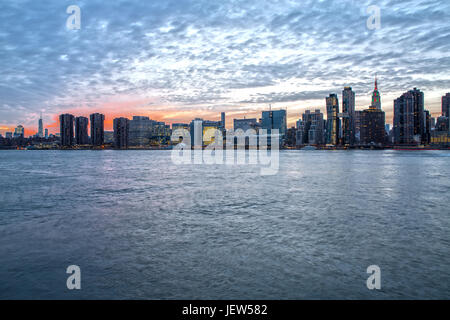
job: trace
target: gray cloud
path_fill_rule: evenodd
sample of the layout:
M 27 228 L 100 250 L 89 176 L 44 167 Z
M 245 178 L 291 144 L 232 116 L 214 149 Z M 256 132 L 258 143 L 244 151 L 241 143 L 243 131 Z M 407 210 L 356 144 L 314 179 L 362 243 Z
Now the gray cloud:
M 280 104 L 315 99 L 322 101 L 330 92 L 340 92 L 345 85 L 352 85 L 358 94 L 369 94 L 375 73 L 380 77 L 382 95 L 404 91 L 414 87 L 440 94 L 450 91 L 450 3 L 446 1 L 376 1 L 382 11 L 382 29 L 373 32 L 366 28 L 366 8 L 372 1 L 240 1 L 171 0 L 167 1 L 47 1 L 3 0 L 0 8 L 0 124 L 22 123 L 33 125 L 40 110 L 52 115 L 81 106 L 90 106 L 94 109 L 101 101 L 123 96 L 155 100 L 163 104 L 192 109 L 196 105 L 226 106 L 231 111 L 234 105 L 271 103 Z M 65 30 L 66 8 L 73 4 L 80 5 L 82 12 L 82 28 L 78 31 Z M 294 89 L 281 84 L 290 82 L 315 85 L 314 89 Z

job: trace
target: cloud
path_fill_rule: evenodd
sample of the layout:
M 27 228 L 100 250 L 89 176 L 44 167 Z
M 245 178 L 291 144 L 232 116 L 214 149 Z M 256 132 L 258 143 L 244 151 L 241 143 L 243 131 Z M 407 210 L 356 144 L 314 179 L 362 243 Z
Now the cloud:
M 366 9 L 373 1 L 266 1 L 262 0 L 236 1 L 171 0 L 167 1 L 47 1 L 3 0 L 0 9 L 0 125 L 9 126 L 21 123 L 35 128 L 41 110 L 47 123 L 58 114 L 66 111 L 81 112 L 102 110 L 116 114 L 116 110 L 103 108 L 118 101 L 128 101 L 126 114 L 143 113 L 171 120 L 169 112 L 206 116 L 205 109 L 239 114 L 244 110 L 262 110 L 270 103 L 277 107 L 297 106 L 291 112 L 299 112 L 299 106 L 324 106 L 324 99 L 330 92 L 340 93 L 345 85 L 351 85 L 357 93 L 361 108 L 367 107 L 374 76 L 378 74 L 385 109 L 389 112 L 396 94 L 417 87 L 425 91 L 427 103 L 434 113 L 439 111 L 439 97 L 450 91 L 450 3 L 446 1 L 376 1 L 381 9 L 381 30 L 371 31 L 366 28 Z M 66 30 L 67 6 L 77 3 L 81 8 L 81 30 Z M 154 104 L 134 104 L 133 101 L 150 101 Z M 161 110 L 168 113 L 162 117 Z

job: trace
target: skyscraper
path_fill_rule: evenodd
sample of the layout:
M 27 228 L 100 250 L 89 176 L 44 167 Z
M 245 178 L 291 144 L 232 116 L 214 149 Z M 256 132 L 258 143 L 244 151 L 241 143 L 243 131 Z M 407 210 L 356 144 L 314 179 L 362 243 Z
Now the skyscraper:
M 76 117 L 75 120 L 75 143 L 78 145 L 86 145 L 89 143 L 88 130 L 88 118 L 84 117 Z
M 449 131 L 450 131 L 450 93 L 447 93 L 446 95 L 442 97 L 442 116 L 443 116 L 447 117 L 448 122 L 447 126 Z
M 421 143 L 425 144 L 428 143 L 428 138 L 426 120 L 426 114 L 424 108 L 424 93 L 415 88 L 407 92 L 394 101 L 394 143 L 399 144 L 417 144 Z
M 22 125 L 18 125 L 15 129 L 14 134 L 14 138 L 24 138 L 24 127 Z
M 46 127 L 45 132 L 45 139 L 48 139 L 48 130 Z
M 221 121 L 222 129 L 225 129 L 226 127 L 226 123 L 225 112 L 222 112 L 221 115 Z
M 339 141 L 339 137 L 340 125 L 338 114 L 339 114 L 339 109 L 338 98 L 336 94 L 330 94 L 330 96 L 326 98 L 327 120 L 327 130 L 326 143 L 328 144 L 337 145 Z
M 318 145 L 323 144 L 323 133 L 324 129 L 323 122 L 323 113 L 321 113 L 319 109 L 312 112 L 310 110 L 306 110 L 302 116 L 302 120 L 298 122 L 296 142 L 297 145 L 307 145 L 305 144 L 314 145 Z
M 385 112 L 372 106 L 362 112 L 361 115 L 360 144 L 363 145 L 369 145 L 373 144 L 378 145 L 384 145 L 386 141 L 385 113 Z
M 103 114 L 95 113 L 90 115 L 91 143 L 94 146 L 100 146 L 104 144 L 104 121 L 105 117 Z
M 73 145 L 74 141 L 74 116 L 70 114 L 64 114 L 59 116 L 60 126 L 60 132 L 61 146 L 63 146 L 68 147 Z
M 442 97 L 442 116 L 446 116 L 444 117 L 450 118 L 450 93 L 447 93 L 446 95 Z
M 118 118 L 114 119 L 113 123 L 114 131 L 114 144 L 115 148 L 120 149 L 126 149 L 128 148 L 129 140 L 129 119 L 120 117 L 122 118 Z
M 355 93 L 353 92 L 351 87 L 345 87 L 342 93 L 342 111 L 344 115 L 343 118 L 343 145 L 354 145 L 355 141 Z
M 286 110 L 278 110 L 274 111 L 270 110 L 271 111 L 262 111 L 262 119 L 261 123 L 262 129 L 267 130 L 267 134 L 271 134 L 273 129 L 278 129 L 280 136 L 280 147 L 287 133 L 287 117 Z
M 153 127 L 155 121 L 149 119 L 149 117 L 143 116 L 133 116 L 132 120 L 129 123 L 129 146 L 148 146 L 150 143 L 150 139 L 152 135 Z
M 44 136 L 43 130 L 43 126 L 42 113 L 38 122 L 38 136 L 39 138 L 43 138 Z
M 379 110 L 381 110 L 381 98 L 380 94 L 378 90 L 378 82 L 376 77 L 375 79 L 375 88 L 373 92 L 372 98 L 372 102 L 371 106 L 376 109 Z

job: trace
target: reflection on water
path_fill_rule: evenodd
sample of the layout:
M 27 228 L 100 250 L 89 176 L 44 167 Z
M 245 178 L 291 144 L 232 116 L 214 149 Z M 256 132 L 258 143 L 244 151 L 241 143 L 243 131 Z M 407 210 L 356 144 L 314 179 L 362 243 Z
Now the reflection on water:
M 363 299 L 450 298 L 450 218 L 448 204 L 450 189 L 450 153 L 442 151 L 419 152 L 381 151 L 328 152 L 324 151 L 286 151 L 280 153 L 280 167 L 277 176 L 261 176 L 258 166 L 187 165 L 177 166 L 171 163 L 169 151 L 1 151 L 0 159 L 0 298 L 70 298 L 219 299 L 285 299 L 336 298 Z M 82 272 L 82 290 L 75 292 L 66 290 L 66 267 L 72 264 L 80 265 Z M 366 267 L 376 264 L 382 268 L 382 291 L 369 291 L 366 286 Z

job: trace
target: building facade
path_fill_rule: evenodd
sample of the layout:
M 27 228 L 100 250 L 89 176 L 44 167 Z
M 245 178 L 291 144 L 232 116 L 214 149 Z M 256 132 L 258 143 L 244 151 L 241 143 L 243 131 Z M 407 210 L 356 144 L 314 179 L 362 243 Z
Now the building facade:
M 342 144 L 347 145 L 355 145 L 355 94 L 351 87 L 345 87 L 342 93 L 342 113 L 343 111 L 342 129 L 343 135 L 342 140 Z
M 61 146 L 66 147 L 71 147 L 74 143 L 74 116 L 70 114 L 64 114 L 59 116 L 60 126 L 60 132 Z
M 43 138 L 44 136 L 43 128 L 43 124 L 42 115 L 41 115 L 39 120 L 38 123 L 38 136 L 39 138 Z
M 326 138 L 326 143 L 333 145 L 338 145 L 339 141 L 340 124 L 339 117 L 339 107 L 338 98 L 336 94 L 330 94 L 330 96 L 326 98 L 327 119 Z
M 287 115 L 286 110 L 277 110 L 273 111 L 272 110 L 268 111 L 262 111 L 261 127 L 263 130 L 267 130 L 267 134 L 272 134 L 272 130 L 279 130 L 280 146 L 281 146 L 286 136 L 287 130 Z
M 385 145 L 386 141 L 385 112 L 381 111 L 375 106 L 371 106 L 370 108 L 365 110 L 361 112 L 361 119 L 360 140 L 360 144 L 364 146 L 375 145 L 380 146 Z
M 95 113 L 90 115 L 90 124 L 91 140 L 91 144 L 94 146 L 100 146 L 104 144 L 104 123 L 105 117 L 103 114 Z
M 114 136 L 114 147 L 118 149 L 127 149 L 129 144 L 129 119 L 120 117 L 122 118 L 117 118 L 113 120 Z
M 427 123 L 427 113 L 424 109 L 424 93 L 416 88 L 405 93 L 394 101 L 394 144 L 428 144 L 430 135 L 430 127 Z
M 75 143 L 78 145 L 85 145 L 89 144 L 88 127 L 89 120 L 85 117 L 76 117 L 75 120 Z
M 324 116 L 322 112 L 318 109 L 313 112 L 306 110 L 302 115 L 302 119 L 297 122 L 297 132 L 296 143 L 298 146 L 305 145 L 320 145 L 324 143 Z

